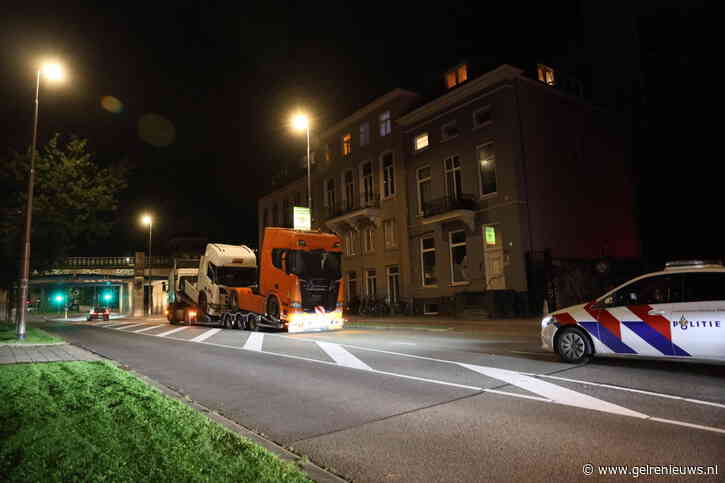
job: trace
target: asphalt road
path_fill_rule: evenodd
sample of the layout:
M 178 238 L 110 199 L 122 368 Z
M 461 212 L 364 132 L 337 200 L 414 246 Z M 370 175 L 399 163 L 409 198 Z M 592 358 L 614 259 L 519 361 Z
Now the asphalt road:
M 693 479 L 723 481 L 725 472 L 725 366 L 655 361 L 602 359 L 581 367 L 560 363 L 553 354 L 541 352 L 536 321 L 500 321 L 438 329 L 394 329 L 354 328 L 332 333 L 302 334 L 255 333 L 206 327 L 171 326 L 163 320 L 116 320 L 108 322 L 71 322 L 51 329 L 70 341 L 125 364 L 285 446 L 353 481 L 531 481 L 632 480 L 632 476 L 598 476 L 599 465 L 663 465 L 673 472 L 672 466 L 717 465 L 718 475 Z M 583 471 L 584 464 L 593 464 L 595 475 L 587 477 Z M 664 471 L 659 469 L 628 468 L 633 471 Z

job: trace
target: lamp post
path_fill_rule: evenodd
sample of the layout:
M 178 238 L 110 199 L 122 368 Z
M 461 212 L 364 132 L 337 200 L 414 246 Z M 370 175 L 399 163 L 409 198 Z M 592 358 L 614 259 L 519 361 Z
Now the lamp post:
M 298 130 L 306 130 L 307 146 L 307 171 L 308 205 L 311 217 L 311 191 L 310 158 L 310 121 L 307 115 L 303 114 L 296 114 L 293 119 L 293 126 Z
M 152 311 L 152 300 L 151 277 L 152 276 L 151 269 L 151 257 L 152 235 L 152 231 L 153 219 L 149 214 L 145 214 L 142 219 L 143 224 L 148 225 L 149 229 L 148 246 L 148 259 L 146 265 L 148 269 L 149 274 L 148 279 L 149 290 L 148 301 L 148 315 L 151 315 Z
M 31 239 L 32 210 L 34 187 L 34 166 L 37 138 L 39 97 L 40 77 L 42 72 L 50 80 L 59 80 L 64 76 L 61 67 L 55 63 L 45 63 L 38 69 L 36 79 L 34 118 L 28 186 L 23 250 L 21 257 L 21 271 L 19 296 L 17 312 L 18 312 L 16 334 L 18 339 L 25 339 L 26 335 L 26 301 L 28 293 L 28 287 L 30 267 Z

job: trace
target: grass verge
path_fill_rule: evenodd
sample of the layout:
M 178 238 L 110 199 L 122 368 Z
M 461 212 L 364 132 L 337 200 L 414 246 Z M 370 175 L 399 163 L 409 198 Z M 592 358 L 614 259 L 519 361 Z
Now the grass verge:
M 229 481 L 252 482 L 297 482 L 310 481 L 293 464 L 282 461 L 265 449 L 231 432 L 180 402 L 164 395 L 138 378 L 106 361 L 7 365 L 0 369 L 0 481 Z
M 26 338 L 22 340 L 18 340 L 16 334 L 16 325 L 12 323 L 0 322 L 0 344 L 15 344 L 32 344 L 55 343 L 63 342 L 63 340 L 48 333 L 40 329 L 32 327 L 26 324 Z

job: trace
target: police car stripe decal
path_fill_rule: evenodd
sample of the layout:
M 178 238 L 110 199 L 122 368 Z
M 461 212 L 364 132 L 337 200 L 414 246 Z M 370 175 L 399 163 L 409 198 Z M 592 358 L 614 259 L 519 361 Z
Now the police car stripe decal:
M 628 307 L 630 311 L 643 321 L 645 322 L 664 337 L 669 340 L 671 340 L 671 336 L 670 321 L 661 315 L 649 315 L 649 311 L 653 309 L 647 305 L 642 306 L 632 306 Z
M 579 324 L 586 329 L 591 334 L 595 336 L 606 346 L 616 353 L 625 354 L 637 354 L 634 350 L 623 342 L 611 332 L 608 328 L 597 322 L 579 322 Z
M 590 309 L 590 305 L 583 307 L 591 317 L 598 322 L 618 339 L 621 340 L 620 326 L 619 322 L 612 314 L 605 310 L 599 310 L 595 312 Z
M 624 321 L 621 323 L 634 332 L 639 337 L 665 355 L 673 355 L 674 351 L 673 352 L 672 342 L 664 337 L 651 326 L 644 322 L 630 322 Z

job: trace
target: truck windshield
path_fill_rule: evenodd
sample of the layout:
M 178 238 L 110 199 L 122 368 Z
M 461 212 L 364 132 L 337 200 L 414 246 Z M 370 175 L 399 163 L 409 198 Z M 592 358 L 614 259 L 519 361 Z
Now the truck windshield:
M 341 278 L 341 254 L 338 252 L 333 252 L 322 250 L 303 251 L 299 250 L 289 250 L 287 255 L 289 272 L 294 274 L 304 279 L 321 278 L 332 280 L 337 280 Z
M 217 278 L 216 282 L 221 285 L 237 287 L 243 287 L 255 285 L 257 284 L 257 271 L 256 267 L 217 267 Z

